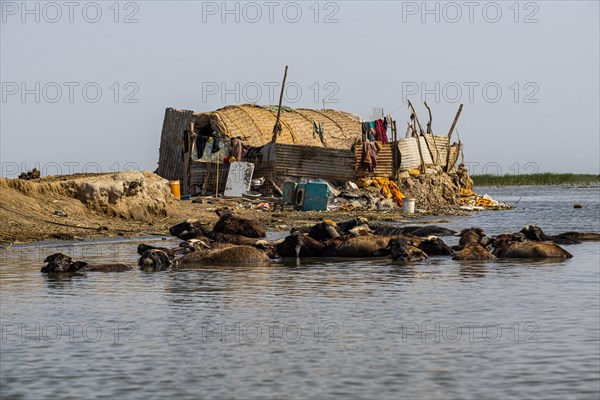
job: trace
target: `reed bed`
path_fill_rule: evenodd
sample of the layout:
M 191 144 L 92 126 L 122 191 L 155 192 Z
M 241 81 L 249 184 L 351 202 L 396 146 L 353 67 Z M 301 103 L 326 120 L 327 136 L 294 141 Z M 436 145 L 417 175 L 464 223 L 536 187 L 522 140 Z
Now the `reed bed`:
M 600 183 L 600 175 L 596 174 L 546 173 L 538 173 L 540 174 L 504 175 L 476 175 L 472 176 L 475 186 L 508 186 L 531 185 L 562 185 L 585 184 L 591 184 Z

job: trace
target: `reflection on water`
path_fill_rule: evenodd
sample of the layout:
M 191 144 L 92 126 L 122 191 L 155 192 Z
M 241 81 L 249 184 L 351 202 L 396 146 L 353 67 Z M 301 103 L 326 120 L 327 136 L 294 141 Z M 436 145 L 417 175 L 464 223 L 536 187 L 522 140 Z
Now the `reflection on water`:
M 357 260 L 302 259 L 239 267 L 201 267 L 175 271 L 82 274 L 77 276 L 44 276 L 38 272 L 46 255 L 59 250 L 77 259 L 137 263 L 136 241 L 99 241 L 79 243 L 46 243 L 3 250 L 0 270 L 2 343 L 0 387 L 3 398 L 162 397 L 193 398 L 429 398 L 598 398 L 600 365 L 599 243 L 586 243 L 569 247 L 573 260 L 496 260 L 492 262 L 456 262 L 442 257 L 404 266 L 385 259 Z M 489 234 L 518 230 L 527 223 L 537 223 L 550 234 L 570 230 L 600 231 L 600 205 L 598 188 L 487 188 L 483 191 L 502 201 L 520 201 L 518 210 L 480 213 L 464 218 L 453 218 L 445 226 L 455 229 L 481 225 Z M 572 208 L 574 201 L 585 205 L 580 211 Z

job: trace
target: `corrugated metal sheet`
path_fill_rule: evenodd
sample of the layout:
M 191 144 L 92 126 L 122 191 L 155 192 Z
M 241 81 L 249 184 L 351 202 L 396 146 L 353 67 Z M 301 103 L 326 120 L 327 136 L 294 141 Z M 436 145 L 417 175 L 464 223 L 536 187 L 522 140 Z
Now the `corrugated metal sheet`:
M 321 147 L 280 144 L 276 144 L 275 163 L 256 162 L 253 178 L 265 177 L 278 179 L 286 177 L 301 178 L 326 179 L 334 181 L 355 180 L 355 154 L 350 150 L 325 148 Z M 191 166 L 191 178 L 192 192 L 199 192 L 204 185 L 204 181 L 208 175 L 207 192 L 213 192 L 216 184 L 216 163 L 194 161 Z M 229 165 L 220 163 L 219 191 L 224 191 Z
M 157 174 L 165 179 L 174 180 L 183 180 L 184 170 L 183 160 L 184 138 L 184 131 L 189 128 L 193 114 L 191 111 L 179 110 L 168 108 L 165 113 L 161 137 Z
M 419 168 L 421 164 L 421 157 L 422 154 L 424 164 L 427 166 L 437 165 L 445 167 L 449 141 L 447 137 L 441 136 L 426 135 L 419 137 L 418 141 L 416 137 L 404 138 L 399 140 L 398 147 L 401 159 L 400 170 L 405 171 L 409 169 Z M 421 154 L 420 156 L 418 142 L 420 143 Z
M 274 176 L 278 178 L 283 176 L 327 179 L 339 181 L 352 180 L 355 176 L 355 155 L 351 150 L 326 148 L 311 146 L 304 146 L 281 144 L 276 144 L 276 161 L 273 167 Z M 260 166 L 256 171 L 261 171 Z
M 356 167 L 356 176 L 359 177 L 375 176 L 393 178 L 394 174 L 394 143 L 381 143 L 382 149 L 379 151 L 377 159 L 377 164 L 374 172 L 370 172 L 365 169 L 362 164 L 362 157 L 363 153 L 362 149 L 362 145 L 356 146 L 356 155 L 355 159 Z

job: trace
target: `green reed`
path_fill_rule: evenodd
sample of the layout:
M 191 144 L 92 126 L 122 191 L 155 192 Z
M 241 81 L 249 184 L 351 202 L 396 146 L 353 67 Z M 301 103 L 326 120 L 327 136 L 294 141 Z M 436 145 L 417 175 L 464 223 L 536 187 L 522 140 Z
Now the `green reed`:
M 591 184 L 600 182 L 600 175 L 594 174 L 550 173 L 538 173 L 540 174 L 504 175 L 476 175 L 472 176 L 475 186 L 499 186 L 522 185 L 553 185 L 576 184 Z

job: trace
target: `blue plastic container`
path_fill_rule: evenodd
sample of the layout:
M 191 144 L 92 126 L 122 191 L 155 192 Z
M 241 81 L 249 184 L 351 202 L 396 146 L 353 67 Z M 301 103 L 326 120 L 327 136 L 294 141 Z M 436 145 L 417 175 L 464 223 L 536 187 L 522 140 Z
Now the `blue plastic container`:
M 320 182 L 312 182 L 304 184 L 299 184 L 297 192 L 297 205 L 301 205 L 301 209 L 304 211 L 326 211 L 328 202 L 329 188 L 327 184 Z

